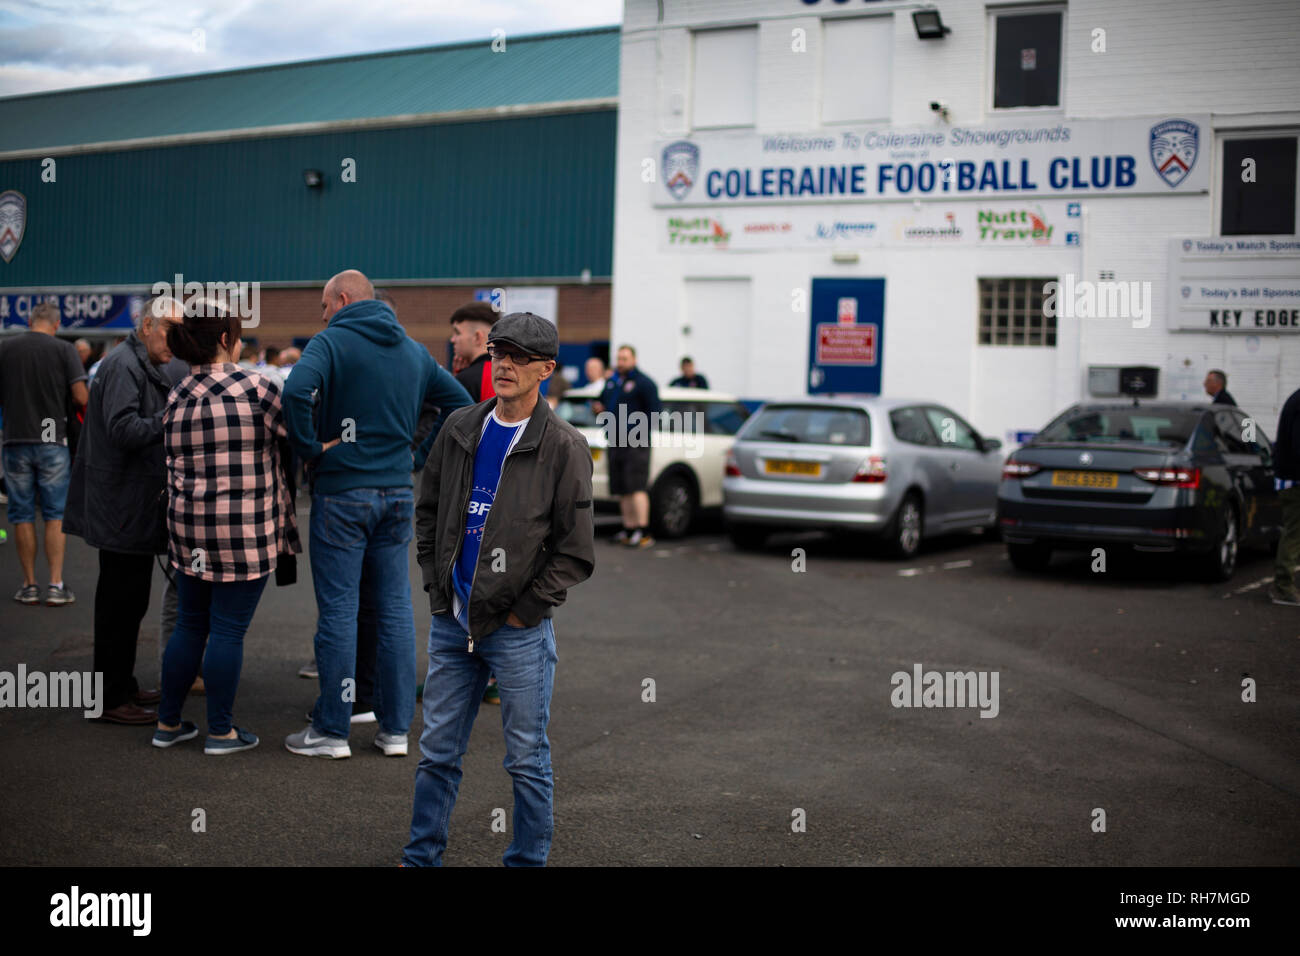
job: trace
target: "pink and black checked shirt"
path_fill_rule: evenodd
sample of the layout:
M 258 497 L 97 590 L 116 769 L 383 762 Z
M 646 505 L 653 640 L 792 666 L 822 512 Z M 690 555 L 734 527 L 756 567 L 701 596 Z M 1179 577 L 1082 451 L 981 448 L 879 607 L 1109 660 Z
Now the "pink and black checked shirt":
M 198 366 L 172 390 L 164 417 L 169 489 L 168 522 L 171 565 L 182 572 L 212 582 L 242 581 L 266 576 L 275 570 L 278 552 L 301 552 L 293 505 L 284 480 L 275 438 L 286 436 L 279 385 L 263 375 L 231 363 Z

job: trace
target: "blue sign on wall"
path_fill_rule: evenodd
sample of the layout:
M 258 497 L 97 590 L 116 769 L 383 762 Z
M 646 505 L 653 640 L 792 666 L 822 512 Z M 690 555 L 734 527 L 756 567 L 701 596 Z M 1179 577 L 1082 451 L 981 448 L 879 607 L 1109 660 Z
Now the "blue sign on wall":
M 809 337 L 809 372 L 807 384 L 809 395 L 833 393 L 880 394 L 883 362 L 884 279 L 814 279 L 812 285 Z
M 27 327 L 30 314 L 37 305 L 46 302 L 54 303 L 59 309 L 62 329 L 118 329 L 129 331 L 134 326 L 131 303 L 132 296 L 97 293 L 38 294 L 25 295 L 0 295 L 0 325 L 4 328 Z

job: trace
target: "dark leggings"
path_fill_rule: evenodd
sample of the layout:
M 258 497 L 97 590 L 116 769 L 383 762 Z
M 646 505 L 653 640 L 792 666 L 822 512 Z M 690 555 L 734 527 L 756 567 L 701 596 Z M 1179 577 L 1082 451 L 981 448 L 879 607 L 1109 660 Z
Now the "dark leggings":
M 177 571 L 178 613 L 176 626 L 168 642 L 163 661 L 162 698 L 159 710 L 159 722 L 172 727 L 180 723 L 182 706 L 201 664 L 206 690 L 209 735 L 224 735 L 232 730 L 232 711 L 242 664 L 243 640 L 269 575 L 257 579 L 231 582 L 208 582 Z

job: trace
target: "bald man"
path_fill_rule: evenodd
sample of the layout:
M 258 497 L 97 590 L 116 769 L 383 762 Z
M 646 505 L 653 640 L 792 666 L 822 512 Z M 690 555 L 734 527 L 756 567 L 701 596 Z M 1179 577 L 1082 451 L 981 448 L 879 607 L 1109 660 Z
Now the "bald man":
M 470 396 L 424 347 L 409 338 L 389 305 L 375 298 L 372 284 L 362 273 L 350 269 L 329 279 L 322 292 L 321 315 L 327 328 L 313 336 L 286 381 L 283 403 L 290 440 L 298 454 L 314 465 L 309 553 L 318 608 L 315 654 L 321 689 L 309 727 L 286 738 L 286 748 L 299 755 L 337 758 L 350 756 L 349 734 L 356 687 L 357 623 L 364 569 L 367 605 L 376 609 L 377 683 L 375 710 L 380 728 L 373 744 L 387 756 L 405 756 L 417 685 L 408 555 L 414 505 L 412 471 L 422 466 L 439 428 L 435 427 L 413 454 L 410 444 L 422 405 L 427 400 L 447 414 L 470 403 Z M 320 391 L 317 423 L 312 422 L 313 393 Z

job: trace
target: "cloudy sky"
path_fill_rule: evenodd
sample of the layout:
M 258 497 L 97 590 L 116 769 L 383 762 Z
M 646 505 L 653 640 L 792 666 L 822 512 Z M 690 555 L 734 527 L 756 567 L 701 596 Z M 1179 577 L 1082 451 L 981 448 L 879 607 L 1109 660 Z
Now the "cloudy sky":
M 0 96 L 342 55 L 414 47 L 490 37 L 497 27 L 515 35 L 615 24 L 621 21 L 622 0 L 0 0 Z

